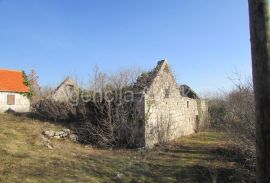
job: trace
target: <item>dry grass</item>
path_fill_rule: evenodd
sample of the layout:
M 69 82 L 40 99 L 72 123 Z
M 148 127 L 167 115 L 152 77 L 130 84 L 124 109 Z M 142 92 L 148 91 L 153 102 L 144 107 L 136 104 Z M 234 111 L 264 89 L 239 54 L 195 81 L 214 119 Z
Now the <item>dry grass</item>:
M 51 150 L 44 146 L 41 135 L 41 132 L 46 129 L 63 129 L 63 126 L 30 119 L 26 117 L 21 117 L 5 114 L 0 114 L 0 182 L 40 182 L 94 182 L 188 182 L 211 182 L 211 177 L 219 176 L 219 182 L 228 182 L 238 181 L 239 177 L 235 172 L 242 169 L 238 164 L 219 154 L 215 153 L 215 149 L 226 149 L 227 145 L 226 135 L 213 132 L 201 133 L 180 139 L 171 143 L 162 145 L 150 151 L 134 150 L 106 150 L 91 148 L 65 140 L 51 140 L 54 148 Z

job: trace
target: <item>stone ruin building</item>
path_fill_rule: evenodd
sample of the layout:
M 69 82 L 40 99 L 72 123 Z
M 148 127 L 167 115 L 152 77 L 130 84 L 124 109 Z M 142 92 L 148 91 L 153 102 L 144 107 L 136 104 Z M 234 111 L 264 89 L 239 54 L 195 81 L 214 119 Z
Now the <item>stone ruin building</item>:
M 138 122 L 140 125 L 134 129 L 136 136 L 136 146 L 151 148 L 156 144 L 162 142 L 166 142 L 177 138 L 195 133 L 204 123 L 207 119 L 208 111 L 207 102 L 204 100 L 199 98 L 197 94 L 187 85 L 178 85 L 174 76 L 170 68 L 169 63 L 165 60 L 163 60 L 158 62 L 157 66 L 150 72 L 144 73 L 138 78 L 136 83 L 133 84 L 134 101 L 138 115 Z M 68 78 L 62 82 L 53 93 L 53 99 L 57 101 L 64 102 L 70 101 L 71 98 L 75 91 L 78 91 L 78 87 L 75 81 L 69 78 Z
M 78 93 L 78 86 L 76 81 L 69 77 L 67 77 L 54 91 L 52 94 L 52 98 L 56 101 L 61 102 L 71 102 L 69 101 L 73 100 L 74 94 L 75 96 L 77 91 Z
M 189 135 L 194 133 L 202 126 L 206 119 L 208 110 L 206 101 L 199 98 L 197 94 L 185 85 L 180 86 L 178 85 L 167 61 L 163 60 L 158 62 L 157 66 L 153 71 L 142 74 L 134 85 L 137 99 L 136 103 L 137 109 L 141 118 L 144 123 L 140 134 L 144 135 L 140 138 L 142 146 L 151 148 L 157 143 L 169 141 L 179 137 Z

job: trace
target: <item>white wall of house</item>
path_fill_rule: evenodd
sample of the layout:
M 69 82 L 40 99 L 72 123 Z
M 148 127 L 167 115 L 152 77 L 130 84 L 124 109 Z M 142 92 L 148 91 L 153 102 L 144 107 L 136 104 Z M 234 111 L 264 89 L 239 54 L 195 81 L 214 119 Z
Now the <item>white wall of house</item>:
M 11 109 L 17 112 L 29 112 L 30 110 L 30 100 L 26 97 L 19 93 L 7 92 L 0 92 L 0 113 L 2 113 L 8 110 L 9 109 Z M 7 102 L 7 96 L 10 95 L 15 95 L 15 104 L 13 105 L 8 105 Z

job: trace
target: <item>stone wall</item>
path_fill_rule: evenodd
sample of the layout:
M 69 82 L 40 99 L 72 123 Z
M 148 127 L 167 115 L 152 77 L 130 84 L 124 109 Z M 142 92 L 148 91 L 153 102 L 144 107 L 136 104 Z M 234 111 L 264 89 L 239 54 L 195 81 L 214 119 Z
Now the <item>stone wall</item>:
M 178 87 L 174 77 L 171 73 L 169 69 L 167 64 L 164 64 L 162 69 L 159 72 L 153 81 L 153 82 L 145 94 L 144 98 L 145 112 L 145 146 L 151 148 L 157 143 L 169 141 L 182 136 L 189 135 L 195 132 L 196 126 L 196 120 L 198 115 L 197 100 L 186 97 L 183 97 L 180 95 Z
M 206 100 L 201 99 L 197 99 L 198 117 L 198 130 L 203 129 L 209 125 L 208 122 L 208 104 Z
M 64 102 L 77 102 L 76 99 L 78 98 L 76 98 L 78 90 L 77 83 L 72 79 L 68 78 L 62 82 L 57 88 L 54 92 L 52 97 L 55 101 Z
M 10 109 L 15 111 L 18 112 L 29 112 L 30 110 L 30 103 L 29 99 L 25 96 L 21 95 L 23 94 L 8 92 L 0 92 L 0 111 L 1 113 L 6 111 Z M 7 95 L 15 95 L 15 105 L 7 105 Z

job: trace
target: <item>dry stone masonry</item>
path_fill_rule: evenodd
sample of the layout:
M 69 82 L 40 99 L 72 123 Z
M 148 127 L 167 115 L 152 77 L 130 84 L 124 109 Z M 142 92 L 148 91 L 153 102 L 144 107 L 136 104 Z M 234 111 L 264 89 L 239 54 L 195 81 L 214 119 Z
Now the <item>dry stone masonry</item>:
M 75 102 L 72 100 L 76 100 L 76 96 L 78 95 L 78 86 L 75 80 L 74 80 L 69 77 L 67 77 L 54 91 L 52 96 L 55 101 L 64 102 Z
M 144 74 L 140 77 L 135 85 L 135 90 L 137 93 L 137 98 L 136 105 L 142 120 L 144 123 L 141 130 L 143 135 L 140 140 L 142 145 L 149 148 L 153 147 L 157 143 L 169 141 L 182 136 L 193 134 L 205 120 L 207 115 L 207 102 L 197 97 L 190 98 L 189 95 L 185 96 L 181 95 L 181 90 L 177 84 L 169 65 L 166 60 L 161 60 L 153 71 Z M 191 96 L 197 96 L 196 94 Z
M 199 98 L 197 94 L 192 89 L 186 85 L 178 85 L 167 61 L 162 59 L 152 71 L 142 74 L 132 88 L 134 95 L 134 100 L 137 111 L 138 126 L 134 127 L 135 136 L 134 141 L 135 146 L 151 148 L 156 144 L 169 141 L 180 137 L 189 135 L 194 133 L 203 126 L 207 118 L 208 110 L 207 102 Z M 53 99 L 61 102 L 70 101 L 78 90 L 78 88 L 75 81 L 69 78 L 67 78 L 55 91 L 53 95 Z M 44 134 L 50 138 L 65 138 L 68 133 L 63 130 L 59 132 L 46 131 Z
M 46 138 L 50 138 L 61 139 L 68 138 L 73 141 L 77 141 L 78 139 L 77 135 L 70 133 L 72 132 L 68 129 L 64 129 L 60 131 L 47 130 L 42 133 Z

